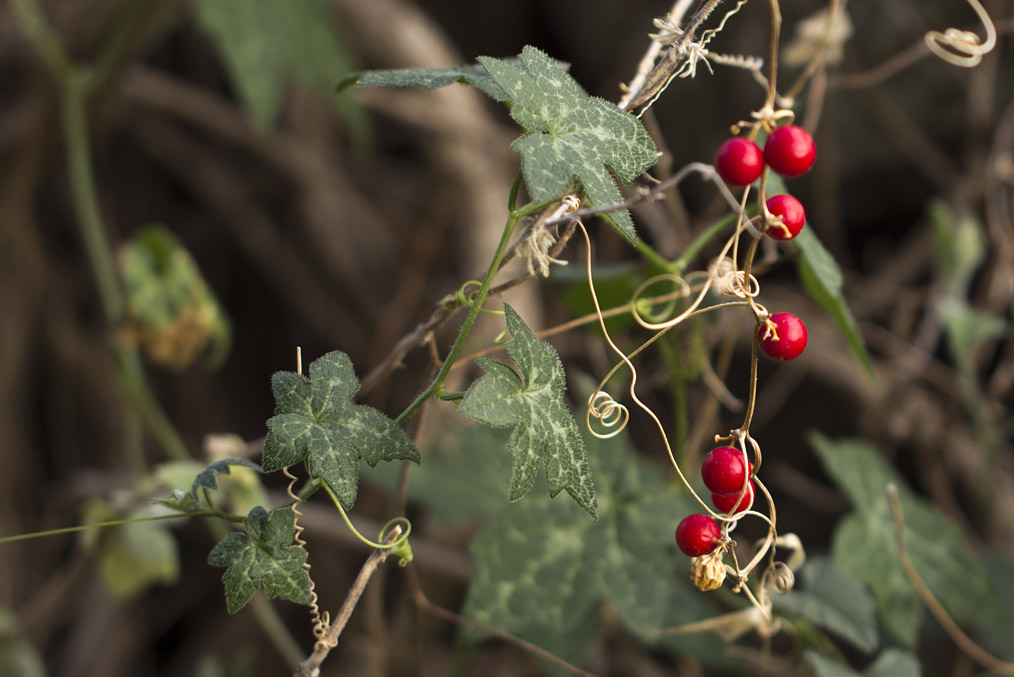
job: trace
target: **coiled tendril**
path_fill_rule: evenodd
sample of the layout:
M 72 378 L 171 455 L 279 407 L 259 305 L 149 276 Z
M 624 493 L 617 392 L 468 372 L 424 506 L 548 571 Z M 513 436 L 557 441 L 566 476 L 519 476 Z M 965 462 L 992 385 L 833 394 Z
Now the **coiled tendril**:
M 609 439 L 621 433 L 625 428 L 629 419 L 629 411 L 626 406 L 616 401 L 606 392 L 599 390 L 590 397 L 586 415 L 586 426 L 590 433 L 600 439 Z M 592 418 L 596 419 L 602 427 L 607 429 L 616 428 L 605 433 L 597 432 L 590 423 Z

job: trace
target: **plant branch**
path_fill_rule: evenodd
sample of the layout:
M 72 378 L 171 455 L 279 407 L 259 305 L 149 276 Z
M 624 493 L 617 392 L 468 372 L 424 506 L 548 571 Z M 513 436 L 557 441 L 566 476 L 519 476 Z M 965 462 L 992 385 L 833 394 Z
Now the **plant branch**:
M 317 644 L 313 652 L 306 660 L 299 664 L 293 677 L 317 677 L 320 666 L 334 647 L 338 645 L 338 640 L 352 613 L 374 573 L 392 553 L 391 548 L 381 550 L 375 550 L 366 561 L 349 591 L 345 601 L 323 638 Z M 402 532 L 401 527 L 395 526 L 385 541 L 392 543 L 399 538 Z
M 129 524 L 176 519 L 184 519 L 190 517 L 216 517 L 230 522 L 239 523 L 244 522 L 244 517 L 227 513 L 216 509 L 210 509 L 201 511 L 176 513 L 167 515 L 160 515 L 107 521 L 75 526 L 3 537 L 0 537 L 0 544 L 8 543 L 79 532 L 94 529 L 121 526 Z
M 896 528 L 896 536 L 899 559 L 905 574 L 924 603 L 952 640 L 970 657 L 989 670 L 999 675 L 1009 676 L 1014 675 L 1014 663 L 1002 661 L 986 651 L 965 634 L 950 616 L 917 572 L 908 554 L 905 542 L 905 524 L 896 486 L 889 483 L 886 488 L 887 499 Z
M 506 252 L 516 225 L 523 214 L 514 211 L 508 219 L 499 243 L 485 276 L 473 300 L 468 314 L 447 356 L 430 385 L 394 420 L 399 425 L 403 425 L 422 404 L 439 391 L 447 377 L 469 334 L 488 296 L 495 275 Z

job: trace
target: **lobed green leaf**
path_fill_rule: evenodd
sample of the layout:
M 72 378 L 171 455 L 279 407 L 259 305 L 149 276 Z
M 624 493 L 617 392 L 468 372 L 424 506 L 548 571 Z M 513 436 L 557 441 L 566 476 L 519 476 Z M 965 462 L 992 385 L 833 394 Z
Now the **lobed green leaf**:
M 230 613 L 234 613 L 244 606 L 262 586 L 268 597 L 280 597 L 302 604 L 308 604 L 311 598 L 310 579 L 303 565 L 307 557 L 306 549 L 293 544 L 295 516 L 288 507 L 268 511 L 258 506 L 251 510 L 244 521 L 246 533 L 231 532 L 213 548 L 208 557 L 209 564 L 228 568 L 223 576 L 227 606 Z
M 576 423 L 563 401 L 566 383 L 562 365 L 552 345 L 538 340 L 513 308 L 504 304 L 506 323 L 512 338 L 506 343 L 508 352 L 520 371 L 520 375 L 507 365 L 485 358 L 478 363 L 488 372 L 471 386 L 460 402 L 459 412 L 492 427 L 514 427 L 506 448 L 514 461 L 509 494 L 510 500 L 518 500 L 530 490 L 539 469 L 544 471 L 550 496 L 554 497 L 564 490 L 594 518 L 597 514 L 595 488 L 583 442 Z
M 371 407 L 354 404 L 350 401 L 359 386 L 351 361 L 346 354 L 334 350 L 310 364 L 309 377 L 289 372 L 278 372 L 272 378 L 272 387 L 276 401 L 275 415 L 267 421 L 269 431 L 265 439 L 263 461 L 264 471 L 270 472 L 305 460 L 310 476 L 324 480 L 346 509 L 351 509 L 357 492 L 360 460 L 364 460 L 372 467 L 381 461 L 408 460 L 419 462 L 419 453 L 412 441 L 394 421 Z
M 542 495 L 509 505 L 489 520 L 472 542 L 473 574 L 463 614 L 524 638 L 571 662 L 581 664 L 595 639 L 601 617 L 600 606 L 609 604 L 622 622 L 643 640 L 656 639 L 652 632 L 715 615 L 709 599 L 692 588 L 686 574 L 689 560 L 677 551 L 671 533 L 680 517 L 696 510 L 690 502 L 676 495 L 665 483 L 659 469 L 639 461 L 621 437 L 602 441 L 586 434 L 585 439 L 594 473 L 606 481 L 601 489 L 599 519 L 590 523 L 574 503 L 557 503 Z M 721 654 L 718 637 L 697 635 L 667 642 L 686 652 L 712 659 Z M 466 637 L 477 639 L 478 633 L 466 629 Z

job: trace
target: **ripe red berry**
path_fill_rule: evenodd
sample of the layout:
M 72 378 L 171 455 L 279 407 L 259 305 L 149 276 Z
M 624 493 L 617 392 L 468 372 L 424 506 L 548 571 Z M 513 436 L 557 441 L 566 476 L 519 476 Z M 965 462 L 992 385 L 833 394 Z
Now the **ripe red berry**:
M 733 137 L 722 144 L 716 153 L 715 166 L 719 174 L 727 183 L 738 186 L 746 186 L 751 184 L 759 178 L 764 168 L 764 154 L 753 140 L 740 137 Z
M 707 454 L 702 463 L 701 473 L 705 486 L 714 493 L 723 494 L 738 494 L 742 489 L 744 483 L 752 470 L 752 466 L 749 462 L 745 465 L 742 451 L 733 447 L 720 447 L 713 450 Z
M 764 150 L 764 159 L 773 170 L 784 177 L 795 177 L 803 174 L 810 170 L 814 163 L 816 155 L 816 146 L 810 134 L 804 128 L 794 125 L 788 125 L 776 129 L 770 136 L 766 142 Z
M 802 354 L 806 347 L 807 341 L 807 331 L 803 322 L 793 314 L 784 312 L 774 314 L 769 318 L 774 327 L 775 332 L 771 333 L 767 323 L 762 322 L 758 330 L 759 347 L 763 353 L 774 360 L 783 361 L 790 361 Z
M 750 481 L 747 485 L 747 490 L 741 501 L 739 499 L 739 491 L 733 494 L 724 494 L 712 493 L 711 497 L 713 504 L 719 512 L 736 514 L 746 509 L 750 505 L 754 498 L 755 493 L 753 481 Z
M 766 206 L 769 212 L 782 218 L 785 228 L 774 226 L 769 227 L 764 233 L 777 240 L 784 241 L 794 238 L 804 227 L 806 216 L 802 205 L 795 197 L 785 194 L 780 194 L 769 198 L 766 202 Z
M 709 515 L 699 514 L 692 514 L 682 519 L 677 528 L 675 534 L 676 543 L 682 552 L 691 557 L 696 557 L 714 552 L 720 541 L 720 530 L 716 522 Z

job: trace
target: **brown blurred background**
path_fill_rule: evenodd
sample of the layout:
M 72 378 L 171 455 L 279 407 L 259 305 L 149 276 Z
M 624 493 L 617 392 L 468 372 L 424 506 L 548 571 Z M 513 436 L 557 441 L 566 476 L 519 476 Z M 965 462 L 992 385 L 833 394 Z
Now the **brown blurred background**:
M 149 0 L 130 34 L 122 60 L 88 106 L 96 181 L 109 241 L 118 248 L 144 224 L 163 223 L 191 253 L 232 325 L 233 348 L 219 370 L 145 368 L 154 393 L 191 454 L 203 462 L 205 435 L 225 432 L 258 441 L 273 410 L 270 375 L 293 366 L 297 344 L 308 361 L 334 348 L 348 352 L 362 378 L 426 317 L 429 307 L 484 270 L 504 222 L 507 192 L 519 161 L 508 145 L 519 133 L 503 110 L 470 89 L 332 91 L 345 68 L 441 67 L 470 62 L 478 55 L 511 56 L 529 43 L 572 65 L 571 73 L 591 93 L 615 101 L 648 44 L 652 18 L 667 11 L 666 3 L 553 0 L 484 3 L 455 0 L 334 0 L 334 29 L 348 62 L 335 67 L 326 86 L 288 84 L 267 127 L 251 123 L 215 40 L 196 18 L 195 3 Z M 878 379 L 874 386 L 826 316 L 803 295 L 791 265 L 776 265 L 761 279 L 766 305 L 806 315 L 811 337 L 805 361 L 789 370 L 763 365 L 755 435 L 765 441 L 782 526 L 819 552 L 847 504 L 832 492 L 804 441 L 806 430 L 866 437 L 884 451 L 913 486 L 965 527 L 975 546 L 993 545 L 1014 558 L 1014 464 L 1011 417 L 1014 348 L 1009 333 L 1014 295 L 1014 2 L 985 2 L 1001 32 L 997 47 L 976 69 L 959 69 L 925 54 L 889 78 L 846 78 L 837 73 L 863 73 L 920 43 L 926 30 L 958 26 L 982 32 L 965 2 L 848 3 L 854 31 L 840 64 L 818 74 L 816 96 L 801 96 L 800 120 L 815 130 L 820 156 L 814 171 L 791 186 L 807 207 L 811 226 L 845 270 L 845 294 L 868 344 Z M 79 525 L 85 502 L 100 496 L 116 510 L 146 500 L 127 459 L 138 429 L 126 413 L 110 345 L 123 337 L 106 323 L 84 247 L 71 193 L 57 90 L 5 2 L 0 14 L 0 535 Z M 225 614 L 219 571 L 204 562 L 216 538 L 195 522 L 172 530 L 179 552 L 179 581 L 117 599 L 101 581 L 95 544 L 67 535 L 0 546 L 0 606 L 17 614 L 14 635 L 30 642 L 52 675 L 288 675 L 286 662 L 264 640 L 252 613 Z M 417 613 L 395 574 L 371 586 L 324 675 L 449 675 L 456 660 L 463 674 L 540 674 L 529 657 L 497 643 L 485 644 L 464 663 L 450 627 Z M 672 167 L 710 159 L 731 124 L 762 104 L 763 92 L 744 71 L 720 68 L 674 83 L 653 110 Z M 986 247 L 964 296 L 970 307 L 1002 319 L 1008 330 L 981 342 L 971 360 L 978 390 L 970 396 L 935 309 L 947 282 L 928 216 L 935 201 L 956 220 L 973 217 Z M 672 257 L 722 210 L 712 190 L 691 179 L 676 203 L 636 209 L 637 229 L 664 255 Z M 41 3 L 71 58 L 86 62 L 100 52 L 129 4 L 126 0 L 50 1 Z M 328 514 L 310 551 L 322 598 L 336 606 L 366 555 Z M 363 399 L 393 417 L 426 385 L 432 371 L 428 350 L 418 349 Z M 467 575 L 463 533 L 435 530 L 417 536 L 436 552 L 435 595 L 451 607 L 459 601 Z M 506 297 L 537 331 L 571 318 L 562 283 L 551 280 L 528 283 Z M 719 51 L 767 55 L 767 3 L 751 3 L 710 46 Z M 566 365 L 594 371 L 605 365 L 600 338 L 579 330 L 553 339 Z M 674 674 L 674 658 L 632 654 L 605 664 L 606 674 Z M 619 239 L 599 224 L 593 230 L 599 264 L 639 260 Z M 383 490 L 364 485 L 356 509 L 363 519 L 386 520 L 391 500 Z M 785 0 L 783 42 L 791 42 L 795 25 L 825 3 Z M 305 609 L 283 602 L 276 605 L 307 651 L 312 643 Z M 664 379 L 647 379 L 646 399 L 662 413 L 672 410 Z M 992 476 L 993 510 L 983 511 L 978 499 L 983 475 Z M 147 433 L 143 436 L 144 459 L 153 466 L 166 457 Z M 690 389 L 692 421 L 709 389 L 699 382 Z M 730 373 L 743 375 L 750 348 L 743 340 Z M 453 320 L 436 336 L 443 350 L 460 320 Z M 733 395 L 745 396 L 746 378 L 728 378 Z M 956 656 L 944 645 L 941 673 L 948 674 Z M 285 485 L 272 477 L 266 480 L 275 501 Z M 658 358 L 643 363 L 644 374 L 665 369 Z M 982 426 L 991 431 L 992 451 L 984 454 Z M 718 430 L 739 416 L 722 410 Z

